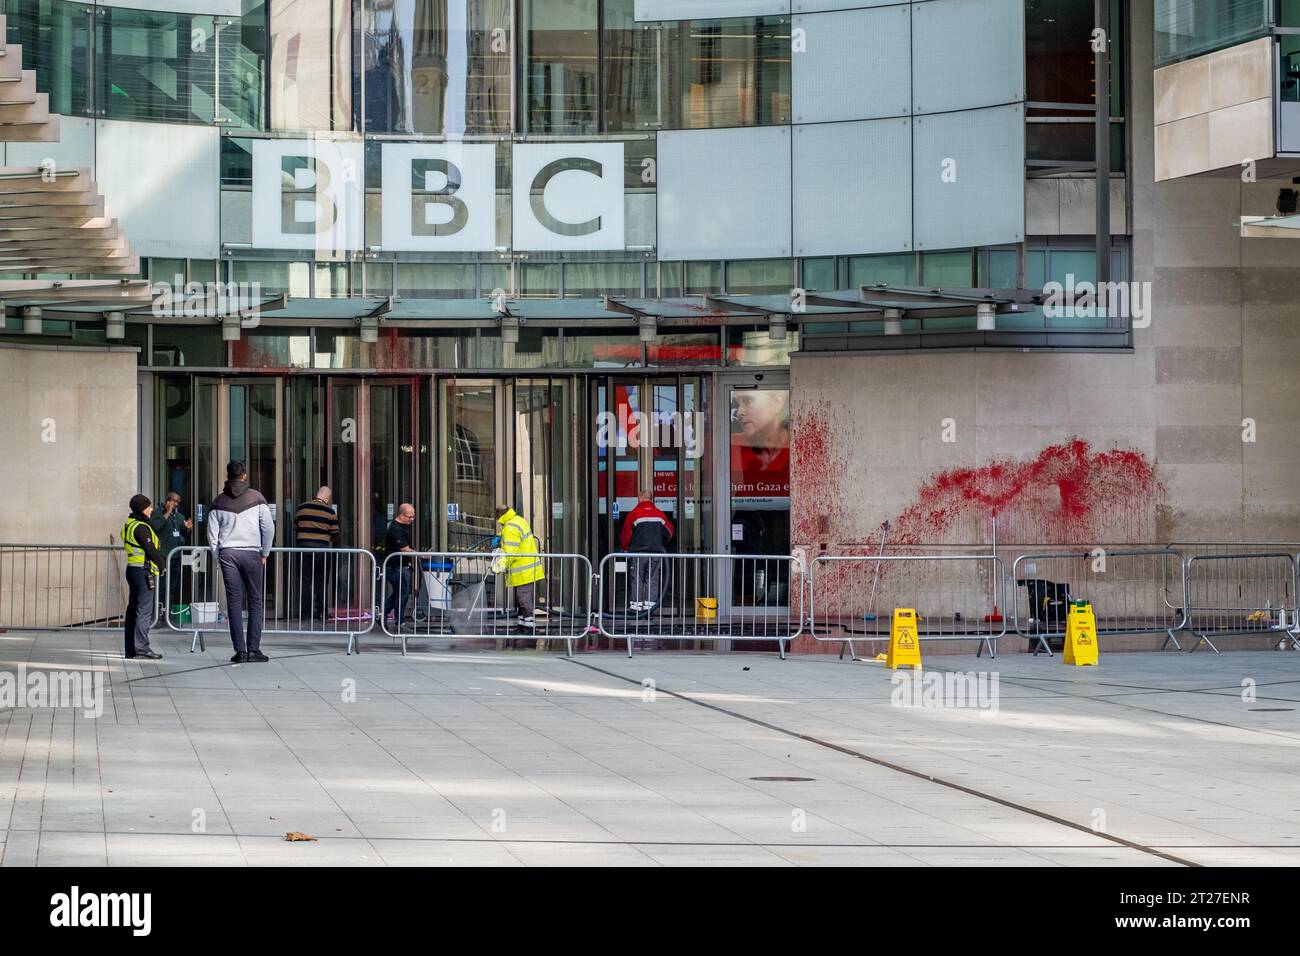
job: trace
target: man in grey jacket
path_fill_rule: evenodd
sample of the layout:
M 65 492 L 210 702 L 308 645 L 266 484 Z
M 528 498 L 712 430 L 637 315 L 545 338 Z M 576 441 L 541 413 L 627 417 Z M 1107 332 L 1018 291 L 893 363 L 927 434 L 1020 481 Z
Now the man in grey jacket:
M 234 460 L 227 465 L 227 480 L 222 493 L 212 502 L 207 523 L 208 541 L 222 571 L 231 637 L 235 652 L 232 663 L 266 662 L 269 658 L 259 650 L 263 621 L 263 588 L 265 564 L 273 543 L 274 523 L 269 506 L 261 493 L 250 488 L 245 463 Z M 246 644 L 242 612 L 245 594 L 247 595 L 249 618 Z

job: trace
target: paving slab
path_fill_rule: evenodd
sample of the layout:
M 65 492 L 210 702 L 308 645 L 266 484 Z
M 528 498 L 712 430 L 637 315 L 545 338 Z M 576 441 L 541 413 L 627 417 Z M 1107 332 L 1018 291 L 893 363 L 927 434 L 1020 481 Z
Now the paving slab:
M 374 638 L 360 655 L 346 656 L 337 642 L 270 640 L 268 664 L 231 666 L 221 639 L 192 655 L 183 636 L 158 633 L 162 662 L 127 662 L 115 657 L 116 634 L 0 634 L 0 670 L 98 667 L 106 677 L 103 714 L 93 718 L 72 707 L 0 710 L 0 865 L 216 865 L 1063 866 L 1296 865 L 1300 860 L 1300 652 L 1113 654 L 1095 668 L 1067 668 L 1057 657 L 931 658 L 922 677 L 980 673 L 997 684 L 992 700 L 937 700 L 934 706 L 899 706 L 899 678 L 876 663 L 749 653 L 556 654 L 475 647 L 418 649 L 405 658 Z M 316 842 L 286 843 L 290 829 L 310 833 Z

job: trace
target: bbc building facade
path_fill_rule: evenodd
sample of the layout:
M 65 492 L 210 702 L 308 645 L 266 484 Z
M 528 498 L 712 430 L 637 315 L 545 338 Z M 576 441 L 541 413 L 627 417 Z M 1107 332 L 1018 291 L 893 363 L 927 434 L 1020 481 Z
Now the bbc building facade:
M 376 547 L 398 503 L 415 503 L 420 548 L 459 550 L 490 532 L 493 504 L 508 500 L 530 519 L 549 550 L 601 556 L 617 549 L 618 520 L 645 486 L 676 523 L 678 551 L 764 554 L 836 550 L 878 541 L 885 521 L 901 543 L 987 542 L 994 513 L 1004 541 L 1298 540 L 1300 524 L 1297 256 L 1275 207 L 1291 180 L 1292 48 L 1300 49 L 1300 8 L 1286 0 L 914 0 L 136 0 L 130 3 L 3 0 L 6 33 L 60 119 L 59 142 L 5 143 L 5 167 L 87 167 L 138 260 L 124 278 L 147 280 L 153 299 L 109 318 L 102 303 L 8 309 L 0 353 L 10 453 L 0 467 L 20 506 L 0 517 L 4 541 L 98 540 L 116 532 L 130 494 L 178 491 L 202 541 L 202 507 L 219 489 L 226 459 L 241 458 L 278 515 L 277 543 L 292 546 L 291 514 L 322 483 L 334 487 L 345 546 Z M 1043 289 L 1119 282 L 1131 308 L 1045 305 Z M 216 315 L 202 307 L 215 282 L 242 300 L 243 313 Z M 9 277 L 81 281 L 95 276 L 62 270 Z

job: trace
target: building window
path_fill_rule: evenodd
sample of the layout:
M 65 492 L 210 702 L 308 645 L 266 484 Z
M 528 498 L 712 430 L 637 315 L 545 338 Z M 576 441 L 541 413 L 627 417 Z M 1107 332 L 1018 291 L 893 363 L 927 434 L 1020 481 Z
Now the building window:
M 49 112 L 67 115 L 90 115 L 93 108 L 90 85 L 93 9 L 60 0 L 6 0 L 3 6 L 6 15 L 7 41 L 22 46 L 23 68 L 35 71 L 37 91 L 49 94 Z
M 243 0 L 242 18 L 219 20 L 217 27 L 218 39 L 217 50 L 218 118 L 227 127 L 262 130 L 266 127 L 265 104 L 265 79 L 268 26 L 266 0 Z
M 1154 18 L 1155 26 L 1155 58 L 1157 66 L 1200 55 L 1267 34 L 1272 18 L 1273 0 L 1155 0 Z
M 462 299 L 475 297 L 475 265 L 471 263 L 436 264 L 432 263 L 398 263 L 396 267 L 398 295 L 404 298 L 429 299 Z
M 1093 5 L 1072 0 L 1028 0 L 1026 7 L 1026 93 L 1030 104 L 1026 117 L 1026 156 L 1031 165 L 1093 163 L 1095 156 L 1095 60 L 1090 39 L 1094 28 Z M 1111 0 L 1109 20 L 1110 79 L 1109 88 L 1111 127 L 1111 172 L 1122 173 L 1125 168 L 1125 85 L 1127 34 L 1124 4 L 1119 0 Z
M 728 262 L 726 272 L 726 287 L 729 294 L 788 294 L 794 286 L 794 261 L 787 259 L 773 259 L 769 260 L 748 260 Z
M 641 295 L 641 266 L 640 262 L 603 263 L 571 262 L 564 265 L 564 293 L 566 297 L 598 297 L 602 295 L 628 296 L 635 297 Z
M 419 0 L 413 3 L 394 3 L 390 0 L 365 0 L 365 115 L 367 131 L 445 135 L 502 133 L 511 131 L 511 38 L 513 34 L 510 0 Z
M 346 130 L 352 128 L 352 21 L 350 0 L 268 0 L 270 37 L 270 90 L 271 128 L 278 130 L 308 131 L 319 130 Z
M 854 288 L 866 285 L 913 286 L 917 285 L 916 255 L 909 253 L 904 254 L 853 257 L 849 261 L 849 286 Z
M 790 123 L 791 118 L 790 25 L 783 17 L 760 17 L 719 21 L 691 21 L 684 23 L 679 58 L 674 72 L 678 80 L 677 100 L 680 110 L 673 125 L 680 128 L 728 127 Z
M 98 114 L 116 119 L 210 124 L 214 121 L 215 29 L 214 17 L 106 7 L 98 10 L 95 47 L 96 103 Z
M 597 131 L 598 0 L 523 0 L 520 24 L 523 40 L 521 95 L 522 120 L 525 133 L 593 133 Z

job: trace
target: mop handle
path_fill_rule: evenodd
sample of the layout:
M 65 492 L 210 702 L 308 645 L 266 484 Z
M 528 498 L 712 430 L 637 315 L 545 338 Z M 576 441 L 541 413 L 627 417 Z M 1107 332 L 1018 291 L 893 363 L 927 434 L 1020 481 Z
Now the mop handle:
M 886 535 L 890 524 L 886 521 L 882 526 L 881 541 L 875 571 L 872 588 L 868 604 L 869 610 L 874 608 L 874 602 L 878 583 L 882 557 L 885 546 Z

